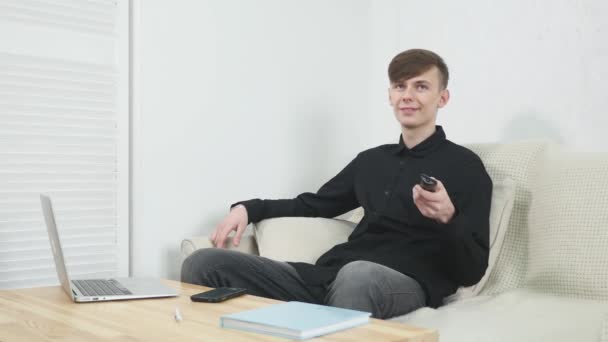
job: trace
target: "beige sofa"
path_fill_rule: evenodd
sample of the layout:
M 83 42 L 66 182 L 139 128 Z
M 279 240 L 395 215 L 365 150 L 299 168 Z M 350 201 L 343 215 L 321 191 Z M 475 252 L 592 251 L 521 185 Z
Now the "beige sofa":
M 504 144 L 481 144 L 468 146 L 480 156 L 494 182 L 494 192 L 491 213 L 491 240 L 490 265 L 482 281 L 473 287 L 460 289 L 457 293 L 446 299 L 446 304 L 438 309 L 424 308 L 394 319 L 401 322 L 438 329 L 443 342 L 456 341 L 608 341 L 608 156 L 603 154 L 583 154 L 567 151 L 545 142 L 521 142 Z M 247 253 L 253 253 L 280 260 L 313 262 L 330 247 L 345 240 L 363 214 L 361 208 L 335 219 L 311 218 L 281 218 L 265 220 L 252 227 L 253 234 L 246 237 L 237 249 Z M 182 259 L 197 249 L 211 247 L 207 237 L 196 237 L 183 240 L 181 248 Z

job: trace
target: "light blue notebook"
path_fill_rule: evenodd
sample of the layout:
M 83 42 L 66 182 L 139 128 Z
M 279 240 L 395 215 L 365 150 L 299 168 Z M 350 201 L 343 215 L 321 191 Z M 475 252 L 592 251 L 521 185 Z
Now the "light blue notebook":
M 364 324 L 369 322 L 370 313 L 327 306 L 298 302 L 287 302 L 256 309 L 223 316 L 220 319 L 220 326 L 224 328 L 236 329 L 253 332 L 261 333 L 293 339 L 307 339 Z

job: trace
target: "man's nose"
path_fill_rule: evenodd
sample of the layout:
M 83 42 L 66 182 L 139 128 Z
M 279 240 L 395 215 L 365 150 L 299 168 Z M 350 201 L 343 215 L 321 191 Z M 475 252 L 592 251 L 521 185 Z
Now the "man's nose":
M 412 100 L 413 98 L 413 92 L 411 88 L 410 87 L 406 87 L 401 94 L 401 100 L 408 102 Z

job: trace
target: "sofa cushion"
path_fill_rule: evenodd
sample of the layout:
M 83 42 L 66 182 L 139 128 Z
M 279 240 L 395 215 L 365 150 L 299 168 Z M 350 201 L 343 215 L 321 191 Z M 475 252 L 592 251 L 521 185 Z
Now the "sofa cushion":
M 509 177 L 515 182 L 516 186 L 512 213 L 500 252 L 493 268 L 487 277 L 487 281 L 481 290 L 481 294 L 493 294 L 517 287 L 523 283 L 528 250 L 528 211 L 532 195 L 531 187 L 534 183 L 538 173 L 538 166 L 542 161 L 546 151 L 551 145 L 546 142 L 538 141 L 523 141 L 525 142 L 466 145 L 481 158 L 491 178 L 495 181 Z
M 356 225 L 352 222 L 337 219 L 294 217 L 283 217 L 263 220 L 254 225 L 254 231 L 260 255 L 271 259 L 283 261 L 315 263 L 320 256 L 335 245 L 345 242 Z
M 465 299 L 477 295 L 481 290 L 485 284 L 494 266 L 501 249 L 506 231 L 510 220 L 514 200 L 516 184 L 512 179 L 508 178 L 498 181 L 493 181 L 493 185 L 492 200 L 490 212 L 490 250 L 488 264 L 485 275 L 478 283 L 472 286 L 459 288 L 455 294 L 445 299 L 449 302 Z
M 551 293 L 581 298 L 608 300 L 608 193 L 608 154 L 595 154 L 577 155 L 573 153 L 562 153 L 546 163 L 530 208 L 530 243 L 528 267 L 525 285 Z
M 365 213 L 363 208 L 362 207 L 358 207 L 358 208 L 352 210 L 344 214 L 337 216 L 336 219 L 340 219 L 349 221 L 358 224 L 362 219 Z

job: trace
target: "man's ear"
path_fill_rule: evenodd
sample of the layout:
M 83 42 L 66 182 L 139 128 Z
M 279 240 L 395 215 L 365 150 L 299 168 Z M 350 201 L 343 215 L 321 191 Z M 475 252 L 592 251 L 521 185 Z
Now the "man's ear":
M 389 105 L 392 106 L 391 92 L 391 88 L 389 88 L 391 87 L 387 88 L 388 99 L 389 101 Z
M 445 106 L 448 103 L 450 96 L 449 90 L 447 88 L 443 90 L 442 89 L 439 102 L 438 107 L 441 108 Z

